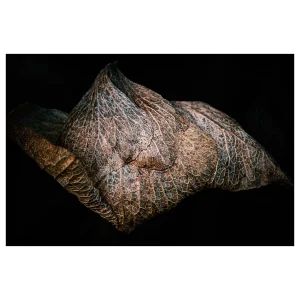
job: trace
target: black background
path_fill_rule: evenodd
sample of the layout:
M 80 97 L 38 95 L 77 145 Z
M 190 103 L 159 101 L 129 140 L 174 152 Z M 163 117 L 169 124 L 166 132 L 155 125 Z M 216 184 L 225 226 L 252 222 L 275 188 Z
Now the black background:
M 232 117 L 273 156 L 293 181 L 294 173 L 294 55 L 7 55 L 7 113 L 23 102 L 29 101 L 44 107 L 55 108 L 68 112 L 75 106 L 90 86 L 98 73 L 107 63 L 118 61 L 120 69 L 126 77 L 159 93 L 168 100 L 191 101 L 204 101 Z M 183 201 L 175 208 L 139 226 L 130 234 L 121 233 L 95 213 L 83 206 L 77 199 L 62 188 L 54 179 L 39 168 L 37 164 L 12 142 L 7 139 L 7 203 L 6 207 L 7 245 L 294 245 L 294 191 L 278 185 L 271 185 L 253 190 L 238 192 L 232 192 L 217 190 L 206 190 Z

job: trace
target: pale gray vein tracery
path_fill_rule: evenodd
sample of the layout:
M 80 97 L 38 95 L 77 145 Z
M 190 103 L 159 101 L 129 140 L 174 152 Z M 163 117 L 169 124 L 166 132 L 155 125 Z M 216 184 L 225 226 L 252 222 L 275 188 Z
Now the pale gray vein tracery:
M 241 190 L 253 188 L 267 184 L 272 180 L 280 179 L 284 180 L 285 176 L 280 170 L 273 158 L 250 136 L 243 130 L 237 122 L 225 114 L 213 108 L 205 103 L 199 101 L 197 102 L 173 102 L 173 105 L 189 120 L 196 123 L 199 128 L 205 131 L 214 138 L 217 144 L 217 149 L 219 158 L 214 181 L 216 187 L 233 190 Z
M 139 223 L 175 206 L 184 198 L 205 188 L 217 187 L 234 191 L 259 187 L 278 180 L 287 180 L 275 162 L 262 147 L 241 128 L 238 123 L 223 113 L 202 102 L 169 102 L 156 93 L 127 79 L 114 65 L 109 65 L 99 73 L 90 89 L 69 115 L 55 110 L 47 110 L 37 107 L 24 106 L 12 114 L 11 123 L 18 123 L 17 127 L 13 124 L 11 137 L 49 173 L 69 191 L 77 196 L 82 203 L 108 220 L 120 230 L 130 232 Z
M 195 125 L 189 123 L 177 113 L 173 106 L 159 95 L 126 79 L 119 71 L 108 67 L 99 74 L 91 88 L 70 114 L 66 123 L 61 140 L 61 145 L 67 148 L 81 160 L 95 185 L 103 198 L 107 201 L 118 218 L 119 224 L 125 230 L 131 230 L 135 225 L 143 220 L 172 207 L 189 194 L 208 186 L 217 157 L 214 140 L 205 133 L 200 131 Z M 206 143 L 207 147 L 203 148 Z M 186 159 L 182 160 L 185 155 Z

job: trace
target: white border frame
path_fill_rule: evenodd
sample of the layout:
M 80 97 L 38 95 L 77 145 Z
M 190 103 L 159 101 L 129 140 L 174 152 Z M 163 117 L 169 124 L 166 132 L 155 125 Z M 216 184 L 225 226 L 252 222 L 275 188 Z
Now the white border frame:
M 117 52 L 109 53 L 111 52 L 99 53 L 63 53 L 65 52 L 57 53 L 36 53 L 33 52 L 29 53 L 5 53 L 5 239 L 4 237 L 5 248 L 296 248 L 296 183 L 296 169 L 295 165 L 296 161 L 296 127 L 295 129 L 296 121 L 296 63 L 295 59 L 296 57 L 296 53 L 233 53 L 179 53 L 173 53 L 175 52 L 167 53 L 150 53 L 133 53 L 135 52 L 127 53 Z M 97 55 L 114 54 L 127 54 L 125 55 L 138 54 L 142 55 L 147 54 L 173 54 L 178 55 L 183 54 L 196 55 L 211 54 L 209 55 L 220 54 L 277 54 L 275 55 L 281 54 L 294 55 L 294 246 L 7 246 L 6 243 L 6 55 L 17 55 L 20 54 L 35 54 L 40 55 L 49 54 L 53 55 L 62 54 L 68 55 L 73 54 Z

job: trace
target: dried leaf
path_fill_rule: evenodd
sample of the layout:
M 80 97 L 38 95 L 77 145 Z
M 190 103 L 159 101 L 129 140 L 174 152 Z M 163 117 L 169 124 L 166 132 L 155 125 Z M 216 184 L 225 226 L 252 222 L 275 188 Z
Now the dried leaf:
M 81 202 L 108 220 L 120 230 L 130 232 L 140 223 L 175 206 L 184 198 L 205 188 L 221 188 L 235 191 L 259 187 L 275 181 L 289 182 L 286 177 L 268 153 L 256 142 L 231 118 L 202 102 L 169 102 L 156 93 L 127 79 L 115 66 L 110 64 L 100 72 L 90 89 L 69 115 L 56 110 L 49 110 L 26 104 L 9 115 L 10 135 L 39 165 L 49 173 L 70 192 L 78 197 Z

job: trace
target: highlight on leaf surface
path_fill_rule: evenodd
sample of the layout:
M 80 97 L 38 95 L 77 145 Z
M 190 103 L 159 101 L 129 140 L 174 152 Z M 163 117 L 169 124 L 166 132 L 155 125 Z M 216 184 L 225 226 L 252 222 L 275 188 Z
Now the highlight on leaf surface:
M 47 172 L 51 175 L 68 191 L 77 196 L 82 203 L 109 221 L 120 231 L 130 232 L 140 223 L 175 206 L 183 199 L 206 188 L 218 188 L 236 191 L 257 188 L 273 182 L 280 182 L 289 184 L 289 180 L 266 150 L 244 131 L 237 122 L 225 114 L 202 102 L 169 102 L 157 93 L 126 78 L 113 64 L 109 64 L 98 75 L 91 87 L 69 114 L 53 109 L 45 109 L 26 102 L 8 115 L 8 132 L 10 137 Z

